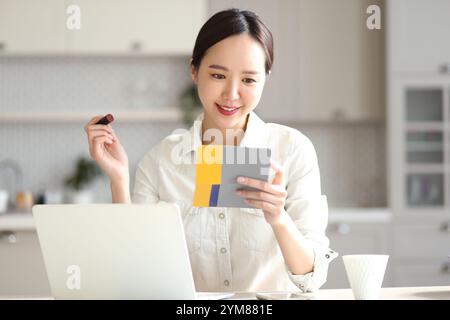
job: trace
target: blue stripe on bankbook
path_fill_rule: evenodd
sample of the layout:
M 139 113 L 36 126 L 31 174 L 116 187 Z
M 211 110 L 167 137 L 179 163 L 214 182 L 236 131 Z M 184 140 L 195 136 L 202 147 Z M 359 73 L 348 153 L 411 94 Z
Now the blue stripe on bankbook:
M 209 206 L 211 207 L 215 207 L 217 206 L 219 190 L 220 189 L 220 185 L 218 184 L 213 184 L 211 189 L 210 200 Z

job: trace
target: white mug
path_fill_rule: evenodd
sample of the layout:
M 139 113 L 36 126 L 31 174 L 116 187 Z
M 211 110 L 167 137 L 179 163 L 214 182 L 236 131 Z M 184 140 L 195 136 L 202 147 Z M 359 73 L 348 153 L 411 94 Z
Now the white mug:
M 389 256 L 387 255 L 373 254 L 368 254 L 362 255 L 357 254 L 353 255 L 346 255 L 342 256 L 350 285 L 352 289 L 355 299 L 360 300 L 375 300 L 380 298 L 381 288 L 388 260 Z

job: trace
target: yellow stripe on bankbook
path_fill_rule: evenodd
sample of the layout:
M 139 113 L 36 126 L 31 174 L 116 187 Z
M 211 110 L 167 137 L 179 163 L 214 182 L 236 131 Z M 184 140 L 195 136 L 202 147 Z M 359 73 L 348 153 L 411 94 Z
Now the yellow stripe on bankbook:
M 205 184 L 209 185 L 221 183 L 221 178 L 222 162 L 223 150 L 221 145 L 206 145 L 199 147 L 197 155 L 196 174 L 196 185 Z
M 197 207 L 209 207 L 211 190 L 212 189 L 212 185 L 199 185 L 197 184 L 195 189 L 194 200 L 194 206 Z
M 220 185 L 221 181 L 222 160 L 223 154 L 223 150 L 222 146 L 214 145 L 204 145 L 198 148 L 196 168 L 196 178 L 194 198 L 194 206 L 201 207 L 209 207 L 212 185 L 216 184 Z

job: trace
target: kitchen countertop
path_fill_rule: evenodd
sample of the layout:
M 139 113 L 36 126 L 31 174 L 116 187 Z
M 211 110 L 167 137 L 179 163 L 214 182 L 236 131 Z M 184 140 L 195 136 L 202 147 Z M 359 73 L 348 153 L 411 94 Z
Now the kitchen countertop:
M 391 210 L 386 207 L 355 207 L 339 208 L 329 208 L 329 223 L 344 222 L 351 223 L 387 223 L 391 222 L 392 218 Z
M 15 212 L 11 213 L 4 213 L 0 214 L 0 231 L 8 230 L 15 231 L 24 231 L 35 230 L 34 220 L 30 212 Z
M 350 208 L 329 208 L 329 223 L 389 223 L 391 220 L 391 213 L 389 208 L 384 207 L 362 208 L 352 207 Z M 0 230 L 26 231 L 35 230 L 35 224 L 31 212 L 12 212 L 8 213 L 4 213 L 0 214 Z
M 394 287 L 382 288 L 380 300 L 450 300 L 450 286 L 432 286 L 428 287 Z M 278 300 L 282 299 L 287 300 L 355 300 L 351 289 L 322 289 L 312 293 L 301 293 L 279 292 L 273 292 L 271 296 Z M 236 292 L 232 297 L 224 300 L 255 300 L 257 293 L 253 292 Z M 15 299 L 20 299 L 53 300 L 53 298 L 45 296 L 33 297 L 3 296 L 0 296 L 0 300 Z M 267 297 L 271 297 L 269 293 L 259 293 L 258 298 Z M 273 293 L 279 295 L 274 297 Z

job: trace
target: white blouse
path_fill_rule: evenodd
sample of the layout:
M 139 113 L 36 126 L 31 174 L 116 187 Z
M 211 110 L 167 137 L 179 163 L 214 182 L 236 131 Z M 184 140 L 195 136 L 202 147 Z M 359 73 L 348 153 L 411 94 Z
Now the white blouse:
M 193 207 L 193 198 L 195 186 L 195 169 L 196 150 L 201 144 L 201 133 L 203 114 L 199 116 L 190 130 L 178 130 L 164 139 L 143 157 L 137 168 L 132 199 L 132 203 L 153 203 L 159 200 L 178 204 L 181 211 L 194 279 L 197 291 L 294 291 L 299 289 L 306 292 L 316 290 L 325 283 L 329 264 L 338 254 L 329 248 L 329 241 L 325 234 L 328 218 L 327 196 L 321 194 L 320 175 L 316 153 L 313 145 L 309 139 L 297 130 L 282 125 L 263 122 L 253 111 L 249 116 L 245 133 L 239 146 L 272 148 L 272 158 L 282 165 L 284 169 L 287 194 L 285 209 L 305 239 L 313 245 L 315 255 L 313 272 L 303 275 L 294 275 L 287 269 L 280 249 L 271 227 L 265 220 L 262 210 L 256 209 L 212 207 Z

